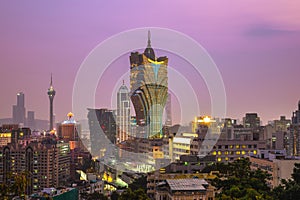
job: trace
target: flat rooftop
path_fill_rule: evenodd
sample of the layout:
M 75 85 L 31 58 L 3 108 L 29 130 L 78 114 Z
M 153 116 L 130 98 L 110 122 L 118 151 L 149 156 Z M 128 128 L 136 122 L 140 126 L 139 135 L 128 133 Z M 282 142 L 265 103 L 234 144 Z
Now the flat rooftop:
M 188 178 L 186 179 L 167 179 L 166 181 L 170 187 L 172 191 L 193 191 L 206 190 L 204 186 L 209 184 L 203 179 L 193 178 Z

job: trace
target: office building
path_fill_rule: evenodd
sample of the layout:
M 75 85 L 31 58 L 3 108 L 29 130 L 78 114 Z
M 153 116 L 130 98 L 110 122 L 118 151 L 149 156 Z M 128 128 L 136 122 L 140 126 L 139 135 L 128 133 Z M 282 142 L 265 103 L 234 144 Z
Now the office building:
M 300 154 L 300 100 L 298 103 L 298 110 L 294 111 L 292 114 L 292 122 L 290 126 L 288 136 L 289 134 L 288 141 L 289 141 L 288 148 L 288 155 L 295 156 L 299 156 Z
M 32 129 L 35 129 L 36 125 L 35 124 L 35 115 L 34 111 L 28 111 L 27 114 L 27 118 L 26 122 L 27 120 L 26 126 Z
M 246 128 L 259 128 L 260 126 L 260 117 L 258 117 L 257 113 L 246 113 L 246 115 L 243 119 L 243 126 Z
M 266 140 L 263 140 L 259 135 L 263 135 L 262 131 L 256 127 L 252 128 L 248 126 L 246 127 L 232 123 L 233 121 L 230 119 L 225 119 L 223 123 L 219 124 L 213 121 L 206 117 L 204 117 L 202 122 L 200 123 L 196 132 L 199 136 L 194 138 L 191 144 L 191 155 L 197 155 L 202 156 L 211 155 L 216 156 L 217 162 L 228 162 L 236 160 L 241 158 L 247 155 L 253 154 L 257 154 L 257 149 L 266 149 Z M 220 128 L 220 132 L 216 134 L 212 134 L 208 131 L 211 126 L 212 130 Z M 209 138 L 206 138 L 207 134 L 211 134 Z
M 123 80 L 123 84 L 119 89 L 117 95 L 117 140 L 116 138 L 117 143 L 121 143 L 124 141 L 128 140 L 128 138 L 130 135 L 131 124 L 130 107 L 130 102 L 129 91 Z
M 110 143 L 116 144 L 116 126 L 115 115 L 113 111 L 112 110 L 104 109 L 92 109 L 88 108 L 88 119 L 90 132 L 91 150 L 92 155 L 98 157 L 103 157 L 106 151 L 109 144 Z
M 21 92 L 17 94 L 17 104 L 15 105 L 13 105 L 13 123 L 17 124 L 21 124 L 25 125 L 25 118 L 26 120 L 25 115 L 26 110 L 25 107 L 25 97 L 24 93 Z

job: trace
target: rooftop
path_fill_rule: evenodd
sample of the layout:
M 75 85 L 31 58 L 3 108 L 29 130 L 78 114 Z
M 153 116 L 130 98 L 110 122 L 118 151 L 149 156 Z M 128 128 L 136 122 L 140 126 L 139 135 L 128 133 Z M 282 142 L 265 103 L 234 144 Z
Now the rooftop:
M 166 181 L 170 187 L 171 190 L 174 191 L 179 191 L 177 190 L 184 191 L 192 191 L 201 190 L 205 190 L 207 189 L 203 186 L 208 184 L 204 179 L 192 178 L 188 178 L 186 179 L 167 179 Z

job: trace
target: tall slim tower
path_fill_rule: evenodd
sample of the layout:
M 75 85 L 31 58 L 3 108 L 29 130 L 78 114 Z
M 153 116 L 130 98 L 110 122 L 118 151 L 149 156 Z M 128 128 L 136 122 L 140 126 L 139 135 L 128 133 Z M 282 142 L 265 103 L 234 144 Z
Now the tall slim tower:
M 139 137 L 154 138 L 158 138 L 162 137 L 162 120 L 164 108 L 168 97 L 168 80 L 167 71 L 168 59 L 166 56 L 157 58 L 151 45 L 151 36 L 149 30 L 148 35 L 148 43 L 146 48 L 142 54 L 135 52 L 131 53 L 130 58 L 130 82 L 131 98 L 136 114 L 137 125 L 145 127 L 144 135 L 139 135 Z
M 130 135 L 130 122 L 131 118 L 130 113 L 130 102 L 129 91 L 123 80 L 123 84 L 119 89 L 119 90 L 117 94 L 117 143 L 120 143 L 128 139 L 129 133 Z
M 50 125 L 49 130 L 53 130 L 53 100 L 56 93 L 56 92 L 53 87 L 52 84 L 52 73 L 51 76 L 50 86 L 47 93 L 49 97 L 50 103 L 50 117 L 49 122 L 50 120 Z

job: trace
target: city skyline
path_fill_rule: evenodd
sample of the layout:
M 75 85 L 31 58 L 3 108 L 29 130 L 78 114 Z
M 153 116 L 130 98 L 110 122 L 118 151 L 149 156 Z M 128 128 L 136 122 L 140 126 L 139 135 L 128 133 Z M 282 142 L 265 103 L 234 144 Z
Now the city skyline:
M 206 49 L 216 63 L 223 78 L 227 95 L 227 116 L 240 119 L 248 112 L 257 112 L 265 124 L 269 120 L 278 119 L 282 114 L 290 119 L 300 97 L 296 90 L 300 82 L 296 75 L 300 73 L 298 53 L 300 49 L 300 15 L 297 11 L 299 3 L 295 2 L 287 4 L 283 1 L 271 2 L 262 5 L 255 1 L 244 3 L 236 2 L 231 6 L 205 2 L 201 3 L 195 2 L 188 3 L 174 2 L 167 17 L 163 12 L 158 12 L 155 17 L 138 9 L 133 15 L 130 11 L 140 5 L 135 2 L 128 2 L 124 5 L 129 10 L 116 8 L 112 5 L 98 2 L 97 6 L 84 3 L 73 4 L 70 7 L 68 3 L 58 5 L 54 3 L 36 4 L 39 8 L 32 8 L 21 3 L 6 2 L 1 5 L 1 19 L 7 19 L 0 22 L 3 29 L 0 65 L 2 77 L 0 87 L 1 92 L 5 94 L 5 98 L 1 100 L 1 109 L 0 118 L 6 118 L 11 117 L 11 108 L 16 102 L 15 97 L 18 92 L 23 92 L 26 96 L 26 109 L 35 111 L 35 119 L 49 119 L 49 101 L 45 93 L 49 85 L 49 75 L 53 72 L 56 92 L 54 104 L 54 112 L 56 116 L 56 121 L 62 121 L 65 117 L 65 113 L 72 111 L 72 89 L 75 76 L 80 65 L 91 50 L 98 44 L 113 35 L 131 28 L 148 27 L 162 27 L 176 30 L 185 33 L 194 39 Z M 114 62 L 111 69 L 107 71 L 107 78 L 100 80 L 96 98 L 98 108 L 116 109 L 111 107 L 110 95 L 102 98 L 101 92 L 110 93 L 114 86 L 108 82 L 119 80 L 111 75 L 115 73 L 117 77 L 125 73 L 129 66 L 128 55 L 124 55 Z M 190 78 L 193 85 L 199 85 L 197 92 L 198 97 L 205 107 L 209 107 L 209 96 L 204 82 L 193 77 L 191 71 L 185 71 L 184 75 Z M 176 69 L 180 69 L 188 63 L 167 53 L 170 58 L 170 65 Z M 106 17 L 113 8 L 121 14 L 110 18 Z M 77 11 L 85 7 L 90 12 L 79 15 Z M 129 16 L 121 24 L 122 14 Z M 168 5 L 156 6 L 158 11 Z M 174 112 L 174 124 L 178 121 Z M 55 15 L 50 8 L 57 9 Z M 206 114 L 205 108 L 199 115 Z M 113 23 L 118 23 L 118 27 L 114 26 Z M 182 17 L 176 14 L 182 12 Z M 193 116 L 186 121 L 192 121 Z M 157 3 L 153 1 L 150 6 Z M 139 15 L 139 19 L 134 18 Z

